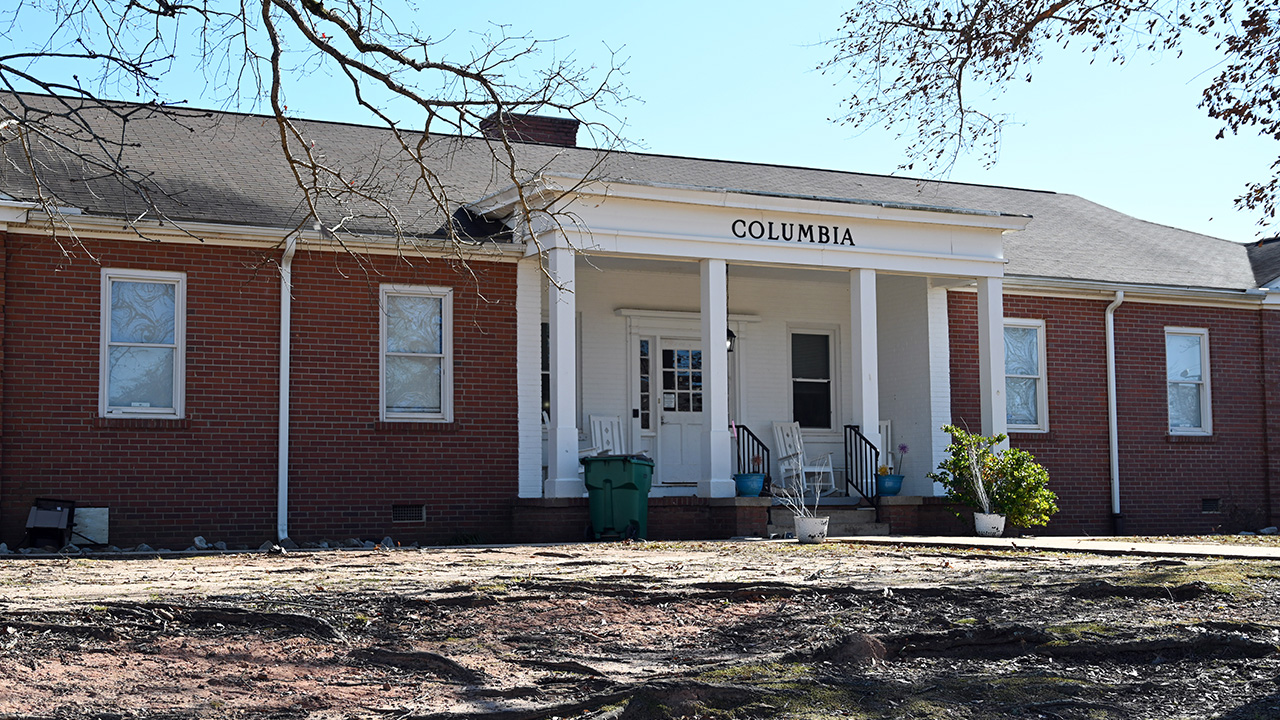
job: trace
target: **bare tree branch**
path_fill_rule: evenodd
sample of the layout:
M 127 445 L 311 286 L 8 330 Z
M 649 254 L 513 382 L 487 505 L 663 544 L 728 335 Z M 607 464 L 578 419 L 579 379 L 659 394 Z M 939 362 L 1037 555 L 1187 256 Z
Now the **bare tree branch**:
M 981 98 L 998 95 L 1014 80 L 1030 81 L 1047 45 L 1075 48 L 1088 55 L 1122 63 L 1135 53 L 1177 51 L 1187 35 L 1202 35 L 1216 40 L 1224 59 L 1222 69 L 1205 90 L 1202 107 L 1223 126 L 1217 137 L 1247 129 L 1280 141 L 1280 6 L 1266 0 L 1249 0 L 1237 5 L 1228 0 L 987 0 L 972 3 L 962 0 L 861 0 L 846 14 L 838 36 L 830 42 L 833 57 L 819 69 L 844 76 L 854 85 L 840 122 L 861 126 L 882 125 L 907 137 L 907 161 L 899 169 L 912 169 L 918 162 L 929 172 L 946 173 L 961 155 L 977 151 L 988 166 L 997 160 L 1001 130 L 1010 118 L 981 108 Z M 1236 206 L 1258 212 L 1258 226 L 1274 224 L 1280 183 L 1280 159 L 1269 179 L 1248 183 Z
M 582 120 L 605 151 L 621 141 L 599 118 L 612 122 L 611 107 L 626 100 L 618 84 L 621 66 L 614 55 L 606 68 L 582 67 L 560 59 L 538 68 L 546 43 L 496 27 L 464 55 L 444 56 L 439 42 L 409 21 L 423 16 L 406 0 L 19 0 L 16 9 L 0 10 L 0 38 L 8 47 L 0 62 L 0 145 L 0 179 L 42 207 L 54 222 L 85 193 L 102 200 L 105 192 L 128 212 L 136 232 L 145 233 L 146 220 L 181 226 L 184 190 L 162 183 L 129 160 L 146 149 L 134 126 L 140 118 L 206 127 L 211 114 L 186 108 L 189 98 L 170 96 L 164 77 L 194 59 L 203 75 L 203 100 L 227 108 L 264 109 L 277 127 L 279 155 L 294 180 L 300 210 L 294 231 L 318 228 L 342 247 L 355 253 L 355 241 L 390 234 L 404 250 L 447 240 L 460 252 L 473 243 L 452 219 L 458 208 L 478 198 L 456 192 L 443 173 L 449 160 L 440 131 L 457 138 L 481 136 L 480 121 L 495 113 L 553 113 Z M 314 126 L 291 117 L 287 99 L 309 75 L 330 75 L 335 96 L 348 91 L 351 103 L 387 131 L 387 148 L 359 163 L 341 162 L 316 138 Z M 533 202 L 525 189 L 549 161 L 527 159 L 519 144 L 504 135 L 487 143 L 495 172 L 516 188 L 518 206 L 526 219 L 548 211 L 556 223 L 576 221 L 559 203 Z M 62 249 L 69 258 L 83 244 L 70 234 Z M 74 187 L 47 182 L 52 175 L 75 176 Z M 115 102 L 128 95 L 144 100 L 142 105 Z M 424 232 L 423 222 L 435 217 L 435 228 Z

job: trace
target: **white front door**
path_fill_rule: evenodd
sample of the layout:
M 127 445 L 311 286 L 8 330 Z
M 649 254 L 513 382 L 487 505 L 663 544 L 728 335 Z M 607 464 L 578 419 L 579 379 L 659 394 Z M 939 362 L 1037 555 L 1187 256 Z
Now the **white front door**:
M 687 336 L 690 330 L 679 331 L 684 337 L 657 334 L 636 336 L 632 346 L 635 359 L 633 385 L 634 410 L 632 414 L 634 446 L 654 459 L 654 486 L 695 487 L 702 473 L 702 411 L 703 395 L 702 352 L 699 340 Z
M 659 392 L 656 398 L 658 425 L 657 429 L 658 451 L 655 470 L 661 484 L 696 484 L 702 475 L 703 383 L 701 342 L 696 339 L 662 338 L 655 358 L 660 374 L 656 378 Z

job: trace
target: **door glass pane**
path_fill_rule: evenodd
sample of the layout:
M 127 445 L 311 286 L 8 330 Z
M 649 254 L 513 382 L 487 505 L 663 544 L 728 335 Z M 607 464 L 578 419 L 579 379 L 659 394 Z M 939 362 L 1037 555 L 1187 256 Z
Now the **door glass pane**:
M 642 338 L 639 343 L 639 407 L 640 413 L 639 417 L 641 429 L 650 429 L 651 394 L 650 375 L 650 341 Z
M 442 298 L 412 295 L 388 295 L 386 299 L 387 309 L 387 352 L 426 353 L 442 354 Z
M 1039 376 L 1039 368 L 1038 329 L 1022 327 L 1006 327 L 1004 331 L 1005 349 L 1005 375 Z
M 392 356 L 386 358 L 386 392 L 387 410 L 391 412 L 441 412 L 441 358 Z
M 111 281 L 111 342 L 169 344 L 175 343 L 176 285 L 168 283 Z
M 830 379 L 829 360 L 829 337 L 826 335 L 798 334 L 791 335 L 792 367 L 793 378 L 820 379 Z
M 131 347 L 111 347 L 109 353 L 108 404 L 113 407 L 173 408 L 173 378 L 175 351 L 171 348 Z

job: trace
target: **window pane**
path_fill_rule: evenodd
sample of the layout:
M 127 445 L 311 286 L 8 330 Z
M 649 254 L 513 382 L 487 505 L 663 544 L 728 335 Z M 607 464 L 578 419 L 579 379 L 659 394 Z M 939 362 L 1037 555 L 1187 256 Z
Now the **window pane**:
M 176 285 L 168 283 L 111 281 L 111 342 L 174 344 L 175 338 Z
M 387 307 L 387 352 L 442 353 L 442 298 L 411 295 L 388 295 L 386 299 Z
M 441 412 L 441 359 L 426 357 L 399 357 L 386 357 L 386 394 L 387 412 Z
M 1010 375 L 1039 376 L 1039 363 L 1038 332 L 1037 328 L 1013 327 L 1006 327 L 1004 331 L 1005 349 L 1005 374 Z
M 829 339 L 828 335 L 794 334 L 791 336 L 792 352 L 792 368 L 793 378 L 822 379 L 830 379 L 829 360 Z
M 1201 337 L 1197 335 L 1186 335 L 1168 334 L 1166 338 L 1167 379 L 1171 382 L 1186 381 L 1201 381 Z
M 1168 388 L 1168 397 L 1170 424 L 1171 428 L 1203 428 L 1202 419 L 1201 396 L 1201 385 L 1196 383 L 1169 383 Z
M 549 350 L 549 323 L 541 323 L 541 371 L 545 373 L 550 371 Z
M 824 382 L 815 382 L 793 381 L 793 419 L 803 427 L 830 428 L 831 405 L 829 384 Z
M 112 407 L 173 408 L 173 377 L 175 350 L 168 348 L 112 347 L 109 353 L 108 405 Z
M 1030 378 L 1006 378 L 1006 395 L 1007 423 L 1011 425 L 1039 425 L 1038 405 L 1037 380 Z

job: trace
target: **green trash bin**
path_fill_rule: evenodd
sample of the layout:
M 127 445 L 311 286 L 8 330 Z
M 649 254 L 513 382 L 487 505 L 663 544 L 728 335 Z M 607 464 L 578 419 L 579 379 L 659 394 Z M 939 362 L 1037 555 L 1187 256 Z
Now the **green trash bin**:
M 648 494 L 651 488 L 653 460 L 640 455 L 601 455 L 581 458 L 584 468 L 584 480 L 587 488 L 592 531 L 595 538 L 647 539 Z

